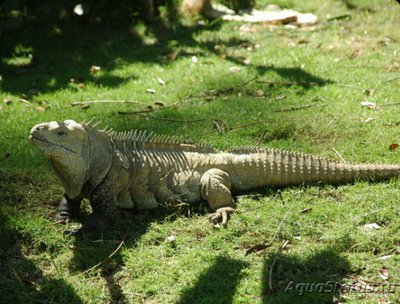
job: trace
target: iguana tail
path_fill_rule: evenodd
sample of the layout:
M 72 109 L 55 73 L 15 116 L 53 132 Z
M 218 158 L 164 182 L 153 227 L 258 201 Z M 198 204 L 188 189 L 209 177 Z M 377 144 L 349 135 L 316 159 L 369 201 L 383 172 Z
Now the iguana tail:
M 233 188 L 237 190 L 245 190 L 265 186 L 284 186 L 314 183 L 339 184 L 351 183 L 357 180 L 371 180 L 376 181 L 389 179 L 400 175 L 400 165 L 382 164 L 355 164 L 336 161 L 320 157 L 304 154 L 272 149 L 233 153 L 230 172 Z

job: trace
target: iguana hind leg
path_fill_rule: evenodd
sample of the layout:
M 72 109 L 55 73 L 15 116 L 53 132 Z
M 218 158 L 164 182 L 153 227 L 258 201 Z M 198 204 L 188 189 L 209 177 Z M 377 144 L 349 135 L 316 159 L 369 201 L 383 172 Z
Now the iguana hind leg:
M 228 173 L 222 170 L 218 169 L 210 169 L 204 173 L 200 180 L 201 186 L 201 195 L 203 199 L 207 200 L 211 208 L 216 212 L 210 215 L 210 220 L 216 225 L 219 221 L 224 226 L 226 226 L 230 215 L 235 211 L 235 204 L 232 198 L 231 190 L 231 182 Z

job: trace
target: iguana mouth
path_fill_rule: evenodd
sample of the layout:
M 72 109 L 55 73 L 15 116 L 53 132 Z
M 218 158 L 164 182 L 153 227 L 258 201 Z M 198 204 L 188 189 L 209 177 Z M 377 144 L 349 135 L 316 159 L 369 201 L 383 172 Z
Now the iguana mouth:
M 76 153 L 76 152 L 71 149 L 66 147 L 59 144 L 57 144 L 47 140 L 47 139 L 36 136 L 32 134 L 31 134 L 29 138 L 32 141 L 36 141 L 43 142 L 51 146 L 56 146 L 61 148 L 69 152 L 77 154 Z

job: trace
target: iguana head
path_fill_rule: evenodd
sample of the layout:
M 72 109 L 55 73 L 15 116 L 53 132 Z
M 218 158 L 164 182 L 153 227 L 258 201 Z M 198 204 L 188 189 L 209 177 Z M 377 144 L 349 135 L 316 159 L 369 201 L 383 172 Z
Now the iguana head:
M 68 196 L 73 198 L 79 195 L 85 182 L 94 174 L 97 168 L 101 167 L 103 172 L 105 167 L 109 168 L 109 164 L 101 165 L 99 163 L 98 154 L 106 148 L 101 141 L 103 135 L 93 127 L 78 123 L 72 120 L 66 120 L 62 122 L 51 121 L 53 122 L 41 123 L 32 128 L 29 137 L 32 144 L 36 146 L 43 151 L 52 164 L 63 185 Z M 110 156 L 106 155 L 99 155 L 103 158 L 100 163 L 109 161 Z

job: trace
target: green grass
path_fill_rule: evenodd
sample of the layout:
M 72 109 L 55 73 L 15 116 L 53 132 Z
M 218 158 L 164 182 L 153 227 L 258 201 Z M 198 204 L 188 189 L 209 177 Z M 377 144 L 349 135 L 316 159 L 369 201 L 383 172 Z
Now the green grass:
M 198 141 L 202 139 L 221 149 L 235 146 L 256 145 L 265 130 L 261 146 L 289 149 L 339 159 L 339 155 L 348 161 L 360 162 L 399 163 L 400 150 L 390 150 L 388 146 L 399 141 L 398 106 L 382 107 L 375 111 L 361 106 L 360 102 L 369 101 L 381 106 L 399 101 L 399 41 L 398 26 L 400 8 L 395 1 L 322 1 L 278 1 L 282 6 L 318 14 L 320 25 L 297 29 L 275 26 L 254 25 L 247 32 L 237 23 L 219 23 L 182 27 L 171 33 L 159 27 L 151 30 L 142 27 L 97 27 L 79 24 L 30 23 L 17 32 L 2 34 L 0 55 L 0 100 L 10 98 L 11 104 L 0 104 L 0 303 L 332 303 L 336 299 L 353 303 L 377 303 L 378 299 L 399 303 L 400 287 L 393 293 L 334 292 L 329 293 L 301 292 L 300 287 L 284 292 L 291 283 L 322 283 L 331 281 L 346 284 L 365 281 L 383 283 L 378 271 L 385 267 L 389 270 L 388 282 L 400 284 L 400 226 L 398 202 L 400 183 L 398 179 L 381 183 L 358 182 L 353 185 L 292 187 L 280 190 L 266 189 L 237 196 L 238 212 L 233 216 L 227 229 L 213 230 L 207 220 L 207 208 L 203 205 L 186 208 L 170 207 L 143 214 L 127 213 L 117 226 L 97 240 L 79 240 L 63 235 L 63 230 L 78 227 L 79 221 L 62 226 L 51 221 L 63 191 L 42 153 L 29 144 L 28 136 L 31 126 L 43 121 L 71 119 L 80 120 L 96 117 L 118 130 L 138 128 Z M 135 100 L 141 103 L 93 104 L 88 108 L 72 107 L 70 103 L 101 99 Z M 178 103 L 176 107 L 139 115 L 122 115 L 117 113 L 141 110 L 149 106 L 157 108 L 156 101 L 169 105 Z M 270 243 L 278 226 L 292 206 L 292 210 L 269 248 L 246 255 L 247 250 L 256 245 Z M 381 228 L 369 232 L 362 227 L 373 222 Z M 264 83 L 269 82 L 299 82 L 293 86 Z M 98 74 L 89 72 L 93 64 L 102 67 Z M 280 111 L 308 105 L 313 106 L 291 111 Z M 180 49 L 178 56 L 173 60 L 168 56 Z M 330 18 L 344 15 L 351 17 L 335 20 Z M 159 85 L 157 78 L 165 79 L 166 85 Z M 241 69 L 233 74 L 230 70 L 233 66 Z M 82 220 L 90 213 L 87 205 Z M 394 255 L 385 260 L 378 258 L 389 254 Z M 157 90 L 154 94 L 145 92 L 149 88 Z M 123 239 L 125 243 L 112 255 Z M 286 239 L 289 245 L 279 250 Z M 225 129 L 221 134 L 216 125 Z

